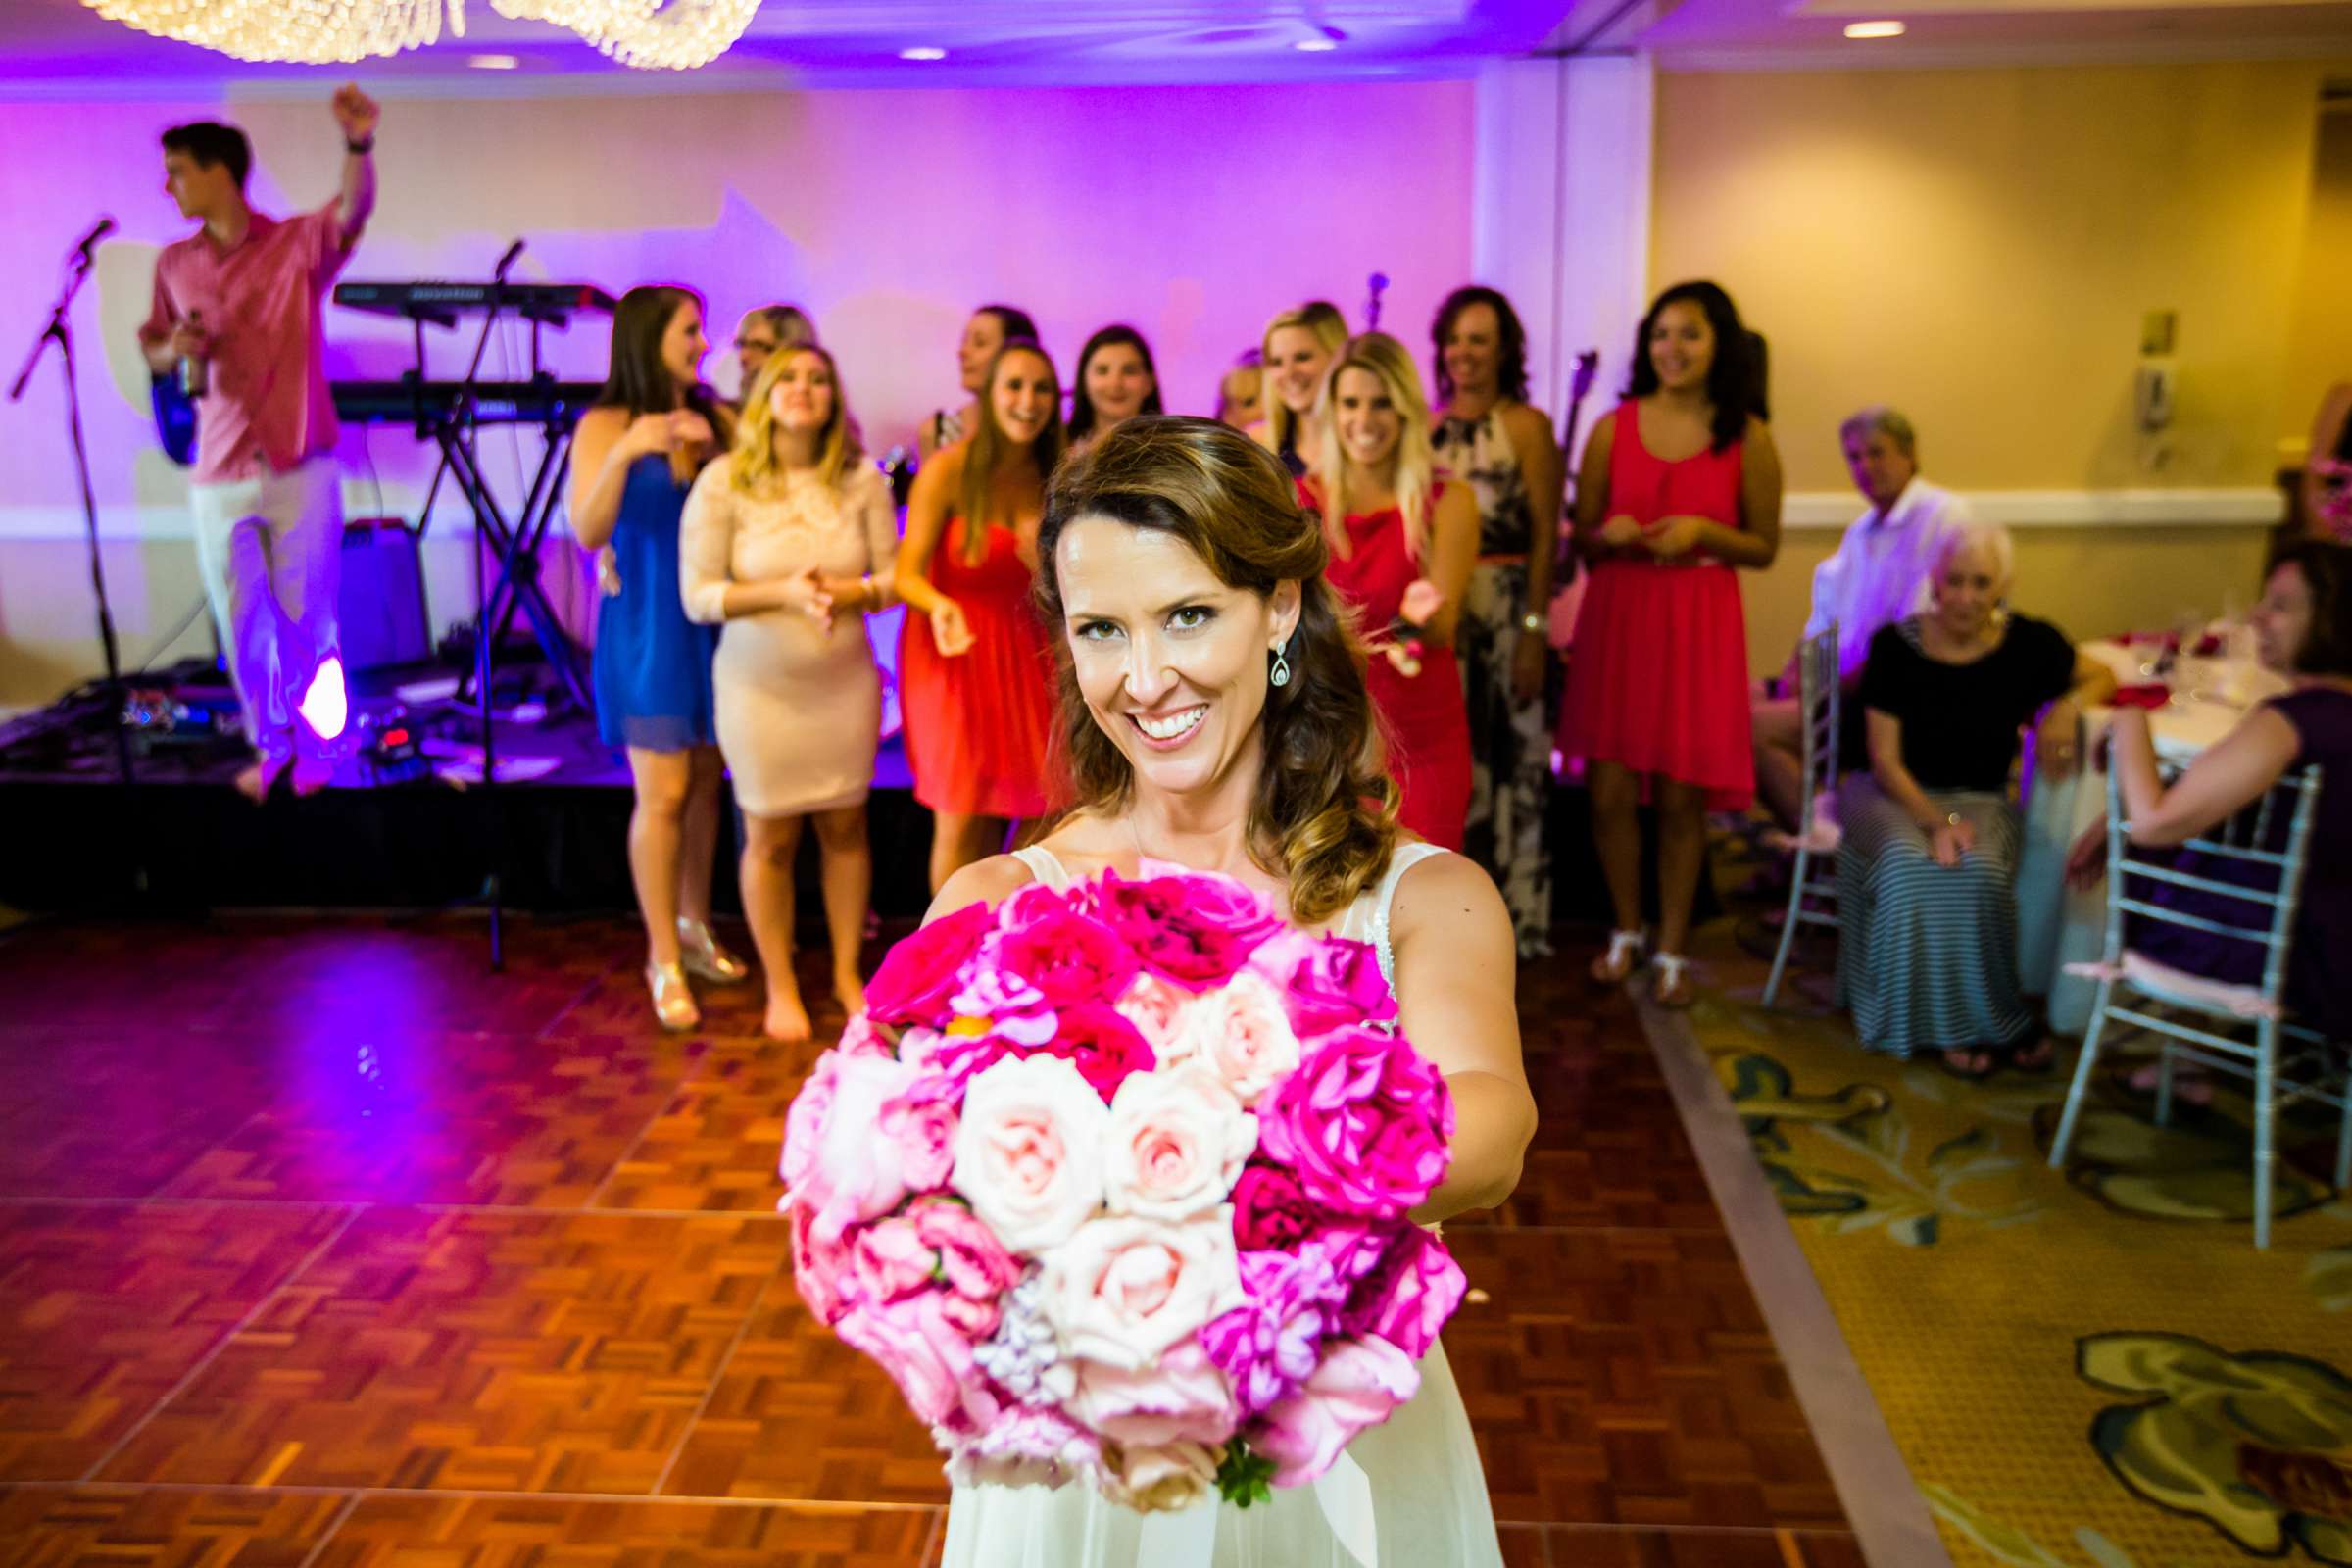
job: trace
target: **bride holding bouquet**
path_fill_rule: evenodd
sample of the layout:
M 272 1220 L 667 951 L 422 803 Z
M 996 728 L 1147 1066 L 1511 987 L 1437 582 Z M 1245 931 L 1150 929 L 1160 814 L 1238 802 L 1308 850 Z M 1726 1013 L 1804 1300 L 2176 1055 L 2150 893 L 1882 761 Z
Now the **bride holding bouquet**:
M 1108 874 L 1129 882 L 1174 871 L 1223 875 L 1263 898 L 1298 932 L 1351 938 L 1378 953 L 1373 989 L 1450 1094 L 1452 1124 L 1442 1174 L 1403 1217 L 1423 1225 L 1500 1202 L 1515 1187 L 1536 1119 L 1515 1023 L 1513 928 L 1491 879 L 1468 859 L 1399 836 L 1393 785 L 1380 773 L 1363 650 L 1324 579 L 1326 542 L 1276 458 L 1239 434 L 1204 419 L 1143 416 L 1124 422 L 1055 475 L 1041 530 L 1039 601 L 1060 648 L 1059 719 L 1079 805 L 1042 843 L 961 869 L 941 889 L 926 925 L 975 906 L 1001 905 L 1034 885 L 1059 892 Z M 1212 1534 L 1175 1550 L 1143 1514 L 1083 1484 L 1057 1488 L 957 1485 L 949 1516 L 945 1560 L 953 1568 L 1154 1568 L 1163 1561 L 1340 1566 L 1355 1561 L 1312 1489 L 1277 1479 L 1270 1500 L 1217 1509 Z M 1500 1564 L 1479 1455 L 1442 1347 L 1430 1342 L 1413 1378 L 1394 1378 L 1387 1394 L 1403 1401 L 1346 1447 L 1367 1476 L 1380 1561 L 1400 1564 Z M 1369 1388 L 1334 1390 L 1335 1399 L 1381 1397 Z

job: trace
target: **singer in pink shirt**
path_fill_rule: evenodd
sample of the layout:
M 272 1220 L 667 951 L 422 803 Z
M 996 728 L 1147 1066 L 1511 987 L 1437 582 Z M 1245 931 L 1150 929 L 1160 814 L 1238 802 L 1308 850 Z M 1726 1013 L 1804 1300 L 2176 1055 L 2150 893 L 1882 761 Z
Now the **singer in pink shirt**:
M 151 312 L 138 335 L 155 373 L 179 375 L 195 396 L 199 429 L 190 499 L 200 566 L 256 758 L 238 777 L 238 788 L 259 803 L 291 762 L 296 793 L 310 794 L 332 776 L 327 745 L 340 728 L 343 698 L 335 622 L 342 518 L 334 447 L 338 429 L 324 369 L 321 307 L 374 206 L 375 177 L 371 154 L 379 108 L 354 85 L 345 85 L 330 105 L 347 150 L 338 197 L 317 211 L 281 220 L 254 212 L 244 196 L 251 145 L 236 127 L 208 122 L 172 127 L 162 135 L 167 191 L 201 230 L 165 248 L 158 262 Z

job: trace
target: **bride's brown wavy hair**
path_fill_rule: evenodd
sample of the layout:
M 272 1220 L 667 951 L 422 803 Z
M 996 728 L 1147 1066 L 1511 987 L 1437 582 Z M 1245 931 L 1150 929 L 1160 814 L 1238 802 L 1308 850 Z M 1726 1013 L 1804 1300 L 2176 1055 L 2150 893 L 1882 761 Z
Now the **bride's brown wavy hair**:
M 1061 530 L 1083 516 L 1167 533 L 1184 542 L 1225 585 L 1266 597 L 1284 580 L 1301 584 L 1301 614 L 1285 652 L 1293 675 L 1287 686 L 1268 685 L 1262 716 L 1264 760 L 1248 822 L 1250 857 L 1266 873 L 1286 878 L 1293 916 L 1301 925 L 1319 925 L 1339 913 L 1386 870 L 1396 836 L 1396 789 L 1383 770 L 1375 715 L 1365 683 L 1366 653 L 1348 614 L 1324 578 L 1328 551 L 1319 518 L 1301 505 L 1293 480 L 1274 454 L 1223 423 L 1192 416 L 1139 416 L 1117 424 L 1087 450 L 1064 461 L 1052 479 L 1038 542 L 1037 601 L 1056 638 L 1061 734 L 1078 808 L 1114 811 L 1129 803 L 1134 777 L 1126 757 L 1096 723 L 1079 689 L 1066 635 L 1054 552 Z

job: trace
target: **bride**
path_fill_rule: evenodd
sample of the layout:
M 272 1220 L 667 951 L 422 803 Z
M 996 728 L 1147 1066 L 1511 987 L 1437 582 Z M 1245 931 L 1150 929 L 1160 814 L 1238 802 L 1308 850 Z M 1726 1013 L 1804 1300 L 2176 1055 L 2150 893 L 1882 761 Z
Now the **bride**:
M 967 866 L 945 883 L 927 918 L 1006 897 L 1034 881 L 1059 887 L 1109 869 L 1133 879 L 1146 859 L 1231 876 L 1271 897 L 1299 927 L 1373 943 L 1410 1041 L 1446 1076 L 1458 1117 L 1448 1175 L 1413 1218 L 1425 1224 L 1500 1202 L 1515 1187 L 1537 1115 L 1522 1064 L 1514 1003 L 1515 939 L 1502 899 L 1472 861 L 1398 835 L 1394 785 L 1379 773 L 1362 652 L 1324 579 L 1325 538 L 1274 455 L 1221 424 L 1195 418 L 1142 416 L 1122 422 L 1054 476 L 1038 541 L 1040 604 L 1060 640 L 1059 724 L 1075 783 L 1076 808 L 1036 846 Z M 1419 1565 L 1501 1563 L 1485 1483 L 1463 1406 L 1440 1345 L 1423 1361 L 1420 1394 L 1348 1449 L 1370 1479 L 1381 1561 Z M 949 1515 L 944 1562 L 952 1568 L 1146 1568 L 1144 1519 L 1078 1483 L 1058 1489 L 956 1488 Z M 1351 1565 L 1308 1487 L 1245 1510 L 1223 1505 L 1215 1522 L 1216 1564 Z

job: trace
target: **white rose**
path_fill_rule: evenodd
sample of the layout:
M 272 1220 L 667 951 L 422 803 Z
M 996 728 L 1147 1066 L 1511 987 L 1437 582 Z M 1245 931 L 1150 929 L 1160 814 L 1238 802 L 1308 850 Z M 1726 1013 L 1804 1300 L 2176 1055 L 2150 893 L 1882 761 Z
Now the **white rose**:
M 1215 1317 L 1245 1304 L 1233 1237 L 1230 1205 L 1220 1205 L 1184 1224 L 1170 1224 L 1130 1215 L 1093 1219 L 1043 1258 L 1044 1311 L 1067 1355 L 1131 1370 L 1144 1369 Z
M 1188 1062 L 1176 1070 L 1132 1074 L 1119 1085 L 1111 1104 L 1103 1175 L 1106 1205 L 1113 1214 L 1131 1213 L 1167 1221 L 1186 1220 L 1225 1200 L 1258 1140 L 1256 1119 L 1243 1110 L 1234 1094 L 1204 1062 Z
M 1104 1488 L 1113 1500 L 1140 1511 L 1176 1511 L 1192 1507 L 1215 1490 L 1218 1459 L 1214 1451 L 1196 1443 L 1178 1442 L 1159 1447 L 1127 1449 L 1123 1452 L 1120 1474 Z
M 1009 1250 L 1034 1255 L 1066 1241 L 1100 1207 L 1102 1198 L 1102 1145 L 1108 1114 L 1098 1094 L 1065 1058 L 1043 1056 L 1002 1059 L 973 1077 L 966 1091 L 950 1181 Z
M 1245 968 L 1218 990 L 1194 999 L 1184 1012 L 1182 1053 L 1212 1067 L 1245 1106 L 1252 1106 L 1268 1088 L 1298 1065 L 1301 1048 L 1285 1010 L 1280 992 L 1261 975 Z

